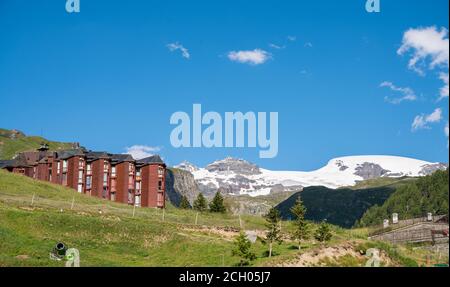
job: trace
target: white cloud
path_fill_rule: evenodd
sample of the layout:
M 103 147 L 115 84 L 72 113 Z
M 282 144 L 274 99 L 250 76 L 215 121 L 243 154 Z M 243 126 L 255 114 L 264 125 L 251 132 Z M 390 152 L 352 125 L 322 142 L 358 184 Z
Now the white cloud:
M 391 82 L 386 81 L 382 83 L 381 82 L 380 87 L 386 87 L 390 89 L 395 92 L 397 92 L 403 95 L 402 97 L 398 98 L 393 98 L 385 97 L 385 101 L 386 101 L 393 104 L 399 104 L 403 101 L 413 101 L 417 100 L 415 93 L 411 88 L 407 87 L 398 87 L 396 86 Z
M 140 159 L 144 158 L 149 157 L 160 151 L 162 149 L 159 147 L 154 147 L 142 145 L 132 145 L 134 146 L 124 148 L 126 149 L 125 153 L 128 154 L 132 155 L 134 159 Z
M 254 49 L 256 50 L 238 51 L 232 51 L 228 53 L 228 58 L 232 61 L 254 65 L 259 65 L 265 63 L 268 59 L 272 58 L 271 57 L 270 53 L 260 49 Z
M 441 121 L 442 119 L 442 109 L 438 108 L 434 110 L 434 112 L 428 115 L 424 115 L 424 114 L 416 116 L 412 124 L 412 131 L 415 131 L 421 129 L 428 129 L 430 128 L 428 124 L 431 123 L 437 123 Z
M 420 75 L 426 75 L 423 68 L 427 66 L 427 62 L 429 62 L 428 69 L 432 70 L 436 68 L 444 69 L 447 73 L 441 72 L 439 78 L 444 82 L 444 86 L 440 90 L 439 100 L 449 97 L 448 71 L 449 67 L 449 45 L 448 30 L 444 27 L 439 30 L 434 26 L 431 27 L 414 29 L 410 29 L 404 33 L 402 45 L 397 52 L 399 55 L 403 55 L 411 51 L 411 58 L 409 61 L 409 68 L 415 71 Z
M 313 46 L 314 45 L 310 42 L 306 42 L 308 43 L 305 43 L 304 47 L 308 48 L 312 48 Z
M 287 47 L 283 45 L 284 46 L 280 46 L 276 44 L 271 43 L 270 42 L 269 47 L 276 49 L 283 49 Z
M 447 146 L 448 149 L 449 145 L 449 122 L 447 122 L 445 128 L 444 127 L 444 132 L 446 136 L 448 141 Z
M 440 31 L 435 27 L 428 27 L 426 28 L 410 29 L 404 33 L 402 45 L 397 52 L 399 55 L 403 55 L 411 50 L 412 50 L 412 57 L 409 62 L 409 68 L 414 70 L 423 76 L 424 73 L 422 67 L 426 65 L 427 59 L 430 59 L 429 69 L 433 69 L 438 66 L 443 66 L 445 65 L 448 70 L 449 58 L 449 47 L 448 30 L 442 27 Z
M 287 38 L 288 40 L 293 42 L 297 40 L 297 37 L 295 36 L 287 36 Z
M 449 74 L 447 73 L 440 73 L 440 78 L 444 83 L 444 88 L 443 86 L 440 90 L 440 95 L 439 100 L 441 100 L 444 98 L 448 98 L 449 96 Z
M 175 43 L 171 43 L 167 45 L 168 49 L 172 52 L 179 50 L 181 51 L 183 57 L 187 59 L 191 58 L 190 57 L 190 54 L 188 50 L 184 46 L 177 42 Z

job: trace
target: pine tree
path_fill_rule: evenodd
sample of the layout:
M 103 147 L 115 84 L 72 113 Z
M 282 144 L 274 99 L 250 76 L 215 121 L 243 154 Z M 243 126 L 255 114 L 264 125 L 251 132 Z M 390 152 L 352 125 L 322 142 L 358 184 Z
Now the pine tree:
M 207 207 L 207 203 L 205 198 L 202 193 L 199 193 L 193 205 L 194 209 L 201 212 L 206 211 Z
M 322 221 L 317 230 L 316 229 L 315 237 L 319 242 L 323 243 L 330 240 L 332 236 L 332 235 L 329 224 L 325 221 Z
M 215 195 L 209 206 L 209 208 L 211 212 L 221 213 L 225 213 L 226 211 L 226 209 L 224 203 L 224 199 L 220 192 L 218 191 Z
M 267 233 L 266 234 L 266 241 L 269 245 L 269 257 L 273 256 L 272 255 L 273 245 L 274 242 L 281 244 L 282 240 L 281 236 L 280 221 L 281 220 L 279 211 L 276 209 L 272 207 L 269 211 L 264 217 L 266 220 Z
M 179 208 L 184 209 L 191 209 L 191 206 L 186 196 L 182 196 L 179 206 Z
M 291 209 L 291 213 L 295 216 L 295 219 L 293 223 L 294 225 L 294 229 L 291 236 L 291 239 L 297 241 L 298 243 L 298 248 L 300 251 L 301 247 L 301 241 L 309 239 L 310 235 L 310 224 L 306 221 L 305 217 L 306 211 L 307 210 L 302 201 L 300 197 L 299 196 L 295 204 Z
M 240 232 L 239 236 L 237 236 L 234 242 L 234 248 L 232 251 L 232 255 L 234 256 L 238 256 L 242 259 L 240 261 L 239 266 L 244 266 L 249 265 L 251 261 L 256 259 L 256 255 L 251 251 L 251 243 L 244 233 L 245 232 Z

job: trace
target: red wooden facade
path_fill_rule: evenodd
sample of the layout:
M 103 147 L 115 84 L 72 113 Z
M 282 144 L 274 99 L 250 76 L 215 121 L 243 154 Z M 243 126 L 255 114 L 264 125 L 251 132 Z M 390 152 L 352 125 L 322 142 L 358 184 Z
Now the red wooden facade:
M 154 156 L 136 161 L 129 155 L 118 155 L 101 152 L 92 152 L 79 149 L 54 152 L 50 152 L 43 148 L 38 151 L 22 153 L 14 160 L 0 162 L 0 167 L 11 172 L 22 174 L 33 178 L 69 187 L 81 193 L 127 204 L 134 204 L 137 206 L 165 208 L 165 176 L 166 166 L 159 156 Z

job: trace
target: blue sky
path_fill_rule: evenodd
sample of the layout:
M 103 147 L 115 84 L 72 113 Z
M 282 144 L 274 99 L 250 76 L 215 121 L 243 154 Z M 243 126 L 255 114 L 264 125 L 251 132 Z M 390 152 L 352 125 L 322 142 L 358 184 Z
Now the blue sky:
M 226 156 L 241 157 L 271 169 L 309 170 L 321 167 L 331 158 L 348 155 L 381 154 L 405 156 L 431 161 L 448 162 L 448 137 L 444 132 L 448 119 L 448 97 L 442 96 L 440 90 L 445 84 L 439 75 L 447 75 L 448 90 L 448 50 L 442 54 L 442 42 L 432 37 L 439 34 L 448 45 L 448 17 L 448 0 L 381 1 L 381 13 L 370 14 L 365 11 L 365 0 L 279 1 L 145 1 L 81 0 L 81 13 L 69 14 L 65 11 L 65 0 L 0 0 L 0 94 L 1 100 L 0 127 L 21 130 L 30 135 L 42 135 L 51 140 L 78 142 L 91 149 L 124 152 L 127 146 L 140 145 L 160 148 L 159 152 L 171 166 L 185 159 L 201 166 Z M 201 103 L 204 111 L 231 112 L 279 112 L 279 153 L 275 159 L 260 159 L 256 148 L 175 149 L 171 146 L 169 136 L 173 128 L 168 121 L 173 112 L 182 111 L 191 113 L 193 103 Z M 247 55 L 265 58 L 260 63 L 240 62 L 229 56 L 232 51 L 254 52 Z M 169 44 L 180 45 L 186 49 L 184 56 L 181 49 L 170 50 Z M 415 54 L 418 58 L 416 65 L 409 65 Z M 397 103 L 391 103 L 403 97 L 409 98 Z

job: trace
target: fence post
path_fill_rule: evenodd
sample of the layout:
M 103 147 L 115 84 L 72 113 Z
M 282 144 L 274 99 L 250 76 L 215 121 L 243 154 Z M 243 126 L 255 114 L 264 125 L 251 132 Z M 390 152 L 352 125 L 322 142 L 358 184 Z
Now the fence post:
M 162 216 L 162 220 L 164 223 L 165 219 L 165 208 L 163 208 Z
M 199 224 L 198 223 L 198 217 L 199 213 L 197 211 L 195 219 L 195 225 Z
M 133 204 L 133 219 L 135 216 L 135 212 L 136 204 Z
M 35 194 L 34 192 L 32 198 L 31 202 L 31 206 L 33 206 L 34 202 Z
M 74 205 L 75 198 L 74 195 L 72 200 L 71 207 L 71 211 L 73 209 Z

